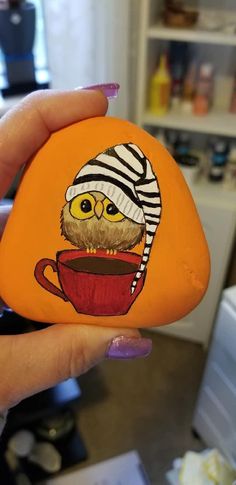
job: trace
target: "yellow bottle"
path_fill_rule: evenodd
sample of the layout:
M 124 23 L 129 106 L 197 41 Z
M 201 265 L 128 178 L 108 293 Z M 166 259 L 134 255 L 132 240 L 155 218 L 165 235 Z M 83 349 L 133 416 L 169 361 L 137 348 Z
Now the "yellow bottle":
M 150 111 L 157 115 L 164 115 L 167 111 L 169 107 L 170 94 L 171 88 L 171 78 L 167 66 L 167 60 L 166 55 L 162 54 L 160 58 L 160 62 L 158 67 L 151 80 L 150 89 Z

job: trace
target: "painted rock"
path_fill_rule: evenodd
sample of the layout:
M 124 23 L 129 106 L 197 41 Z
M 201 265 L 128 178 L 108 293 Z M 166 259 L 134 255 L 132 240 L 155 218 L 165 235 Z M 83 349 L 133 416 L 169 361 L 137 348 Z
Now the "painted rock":
M 165 148 L 142 129 L 126 121 L 107 117 L 99 117 L 80 122 L 54 133 L 28 166 L 22 179 L 0 247 L 0 294 L 10 307 L 21 315 L 37 321 L 92 324 L 107 326 L 140 327 L 163 325 L 178 320 L 192 310 L 201 300 L 206 290 L 209 277 L 209 256 L 207 244 L 191 194 L 177 165 Z

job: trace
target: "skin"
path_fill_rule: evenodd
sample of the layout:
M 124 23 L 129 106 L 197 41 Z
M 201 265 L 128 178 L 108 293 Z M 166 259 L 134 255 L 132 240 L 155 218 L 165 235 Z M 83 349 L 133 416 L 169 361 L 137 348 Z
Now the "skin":
M 108 328 L 69 324 L 56 324 L 44 330 L 13 336 L 0 336 L 0 368 L 2 369 L 0 383 L 0 413 L 13 406 L 24 398 L 54 385 L 73 376 L 77 376 L 86 371 L 105 357 L 107 349 L 112 339 L 121 335 L 137 339 L 140 335 L 138 331 L 134 329 Z M 101 92 L 95 91 L 78 91 L 45 91 L 34 93 L 28 96 L 15 108 L 6 114 L 0 121 L 0 197 L 3 197 L 17 172 L 46 141 L 51 133 L 65 126 L 86 118 L 105 115 L 107 108 L 107 100 Z M 0 233 L 2 233 L 10 210 L 3 208 L 0 213 Z

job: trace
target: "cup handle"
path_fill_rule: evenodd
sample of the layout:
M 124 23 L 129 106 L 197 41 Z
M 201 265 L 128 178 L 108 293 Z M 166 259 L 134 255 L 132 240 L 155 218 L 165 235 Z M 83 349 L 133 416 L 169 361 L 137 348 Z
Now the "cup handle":
M 46 267 L 49 266 L 53 269 L 54 272 L 57 272 L 57 265 L 55 261 L 51 259 L 47 258 L 43 258 L 36 264 L 34 274 L 37 281 L 42 287 L 51 293 L 61 298 L 65 301 L 68 301 L 68 299 L 60 289 L 47 279 L 44 273 Z

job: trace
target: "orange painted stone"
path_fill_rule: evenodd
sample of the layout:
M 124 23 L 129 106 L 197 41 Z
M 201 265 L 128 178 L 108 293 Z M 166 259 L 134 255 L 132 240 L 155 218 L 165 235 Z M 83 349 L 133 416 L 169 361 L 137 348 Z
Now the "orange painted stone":
M 178 320 L 192 310 L 201 300 L 208 285 L 210 265 L 208 247 L 192 197 L 179 168 L 165 148 L 145 131 L 127 121 L 106 117 L 98 117 L 80 122 L 54 133 L 29 164 L 21 182 L 10 218 L 0 245 L 0 294 L 10 307 L 21 315 L 40 322 L 63 323 L 80 323 L 106 326 L 139 327 L 158 326 Z

